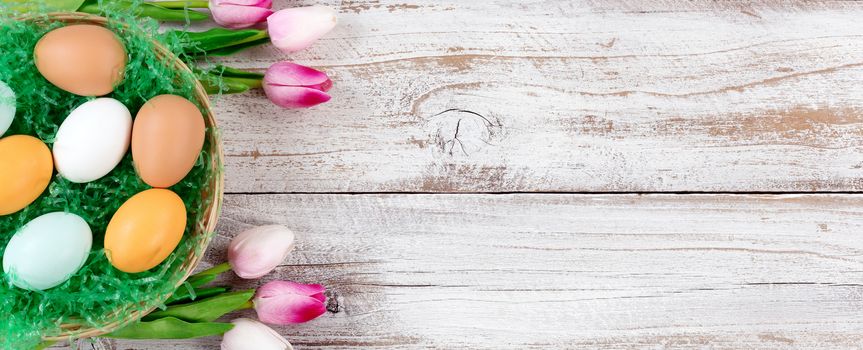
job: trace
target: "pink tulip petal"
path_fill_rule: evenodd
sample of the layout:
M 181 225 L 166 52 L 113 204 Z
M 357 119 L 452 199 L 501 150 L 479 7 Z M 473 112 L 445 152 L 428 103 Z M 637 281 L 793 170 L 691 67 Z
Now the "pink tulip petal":
M 252 228 L 241 233 L 231 240 L 228 250 L 228 259 L 234 272 L 240 277 L 246 279 L 259 278 L 267 274 L 281 264 L 294 247 L 294 234 L 284 226 L 276 225 L 269 225 Z
M 213 0 L 219 5 L 229 5 L 250 6 L 268 8 L 268 9 L 272 7 L 272 0 Z
M 273 103 L 284 108 L 300 108 L 311 107 L 329 101 L 332 97 L 325 92 L 312 88 L 289 86 L 282 86 L 265 84 L 264 89 L 267 96 Z
M 324 73 L 315 69 L 290 62 L 284 61 L 272 65 L 265 73 L 265 82 L 272 85 L 295 86 L 310 86 L 326 84 L 329 80 L 329 86 L 333 85 L 328 76 Z
M 235 29 L 250 27 L 265 20 L 269 16 L 274 12 L 268 8 L 228 5 L 222 5 L 217 8 L 211 10 L 215 22 L 224 27 Z
M 316 299 L 323 303 L 325 303 L 327 299 L 324 293 L 316 293 L 318 294 L 311 295 L 311 297 Z
M 228 252 L 228 258 L 236 274 L 240 277 L 246 279 L 254 279 L 262 277 L 270 272 L 277 267 L 280 262 L 287 256 L 277 255 L 280 252 L 272 251 L 264 251 L 256 252 L 254 248 L 258 246 L 256 242 L 249 240 L 235 239 Z
M 325 92 L 329 90 L 333 85 L 332 81 L 328 79 L 328 80 L 320 84 L 310 85 L 304 86 L 310 88 L 311 88 Z M 280 85 L 278 84 L 273 84 L 276 85 Z
M 307 322 L 320 316 L 326 312 L 326 305 L 317 299 L 307 296 L 292 294 L 288 294 L 265 298 L 257 298 L 254 304 L 259 318 L 262 322 L 280 325 L 302 323 Z
M 320 90 L 325 91 L 325 92 L 330 90 L 332 88 L 333 84 L 333 82 L 329 79 L 323 83 L 321 83 L 318 87 Z
M 324 293 L 327 289 L 323 286 L 318 284 L 304 284 L 288 281 L 272 281 L 259 288 L 258 288 L 256 296 L 265 298 L 285 294 L 294 294 L 306 296 L 312 296 L 312 295 Z
M 337 22 L 334 10 L 321 6 L 311 6 L 285 9 L 275 12 L 267 19 L 269 35 L 274 46 L 287 53 L 298 51 L 309 47 L 317 40 L 334 28 Z
M 220 349 L 225 350 L 252 349 L 258 350 L 261 349 L 271 349 L 292 350 L 293 348 L 290 343 L 274 330 L 260 322 L 253 320 L 240 318 L 232 321 L 234 328 L 224 334 Z
M 286 108 L 296 108 L 309 107 L 329 101 L 332 97 L 324 93 L 332 87 L 332 82 L 326 74 L 311 68 L 289 62 L 280 62 L 273 65 L 267 70 L 264 80 L 264 89 L 269 99 L 279 106 Z

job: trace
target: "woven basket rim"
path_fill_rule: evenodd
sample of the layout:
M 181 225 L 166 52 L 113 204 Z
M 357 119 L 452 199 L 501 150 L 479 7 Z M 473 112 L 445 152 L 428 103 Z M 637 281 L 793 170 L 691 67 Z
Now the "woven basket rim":
M 195 80 L 194 96 L 205 112 L 205 123 L 208 129 L 207 136 L 214 175 L 203 194 L 211 199 L 203 214 L 203 221 L 193 224 L 192 236 L 203 235 L 203 239 L 199 243 L 186 258 L 177 273 L 183 273 L 174 289 L 183 284 L 196 268 L 207 248 L 215 230 L 221 207 L 224 191 L 224 175 L 222 169 L 222 162 L 224 158 L 221 141 L 217 128 L 217 124 L 208 95 L 200 82 Z M 58 341 L 94 337 L 109 333 L 139 319 L 157 307 L 152 305 L 146 312 L 140 312 L 140 306 L 135 303 L 129 303 L 126 308 L 128 315 L 121 320 L 94 327 L 73 323 L 64 323 L 60 325 L 61 333 L 42 337 L 46 341 Z M 69 24 L 91 24 L 105 26 L 109 23 L 128 28 L 126 24 L 113 22 L 105 17 L 90 14 L 75 12 L 54 12 L 46 14 L 17 16 L 15 20 L 42 22 L 63 22 Z M 171 64 L 177 71 L 192 74 L 192 70 L 179 58 L 158 41 L 152 40 L 157 56 Z M 170 297 L 170 293 L 160 300 L 148 300 L 154 305 L 161 304 Z

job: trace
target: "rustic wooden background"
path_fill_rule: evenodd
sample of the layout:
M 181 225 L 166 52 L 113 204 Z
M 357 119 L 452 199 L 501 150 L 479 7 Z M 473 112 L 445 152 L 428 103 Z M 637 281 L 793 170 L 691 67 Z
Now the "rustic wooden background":
M 563 348 L 606 349 L 674 348 L 695 349 L 860 349 L 863 342 L 863 3 L 854 1 L 462 0 L 422 1 L 320 1 L 339 10 L 341 25 L 309 51 L 289 56 L 265 46 L 225 60 L 228 65 L 261 71 L 277 60 L 291 60 L 326 70 L 336 83 L 331 103 L 309 110 L 282 110 L 270 104 L 259 92 L 216 99 L 227 155 L 227 197 L 218 235 L 203 267 L 225 261 L 224 250 L 231 237 L 251 226 L 281 222 L 298 233 L 298 249 L 272 278 L 324 283 L 329 289 L 329 313 L 308 325 L 276 328 L 300 349 L 518 349 Z M 219 337 L 185 341 L 81 341 L 82 349 L 218 349 Z M 262 283 L 228 278 L 225 282 L 242 289 Z M 311 1 L 276 1 L 276 8 L 315 4 Z

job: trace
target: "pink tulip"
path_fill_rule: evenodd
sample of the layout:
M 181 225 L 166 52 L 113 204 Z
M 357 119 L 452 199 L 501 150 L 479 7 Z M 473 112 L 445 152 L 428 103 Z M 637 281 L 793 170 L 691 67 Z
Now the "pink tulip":
M 333 9 L 322 6 L 312 6 L 308 7 L 291 8 L 278 11 L 267 18 L 269 35 L 274 46 L 285 52 L 289 53 L 302 50 L 309 47 L 317 40 L 334 28 L 337 23 L 336 13 Z
M 272 0 L 209 0 L 209 7 L 215 22 L 224 27 L 235 29 L 250 27 L 267 19 L 274 12 L 271 10 L 272 4 Z
M 316 284 L 309 285 L 286 281 L 272 281 L 259 288 L 254 301 L 254 306 L 259 319 L 265 323 L 281 325 L 302 323 L 315 319 L 326 312 L 326 298 L 324 294 L 326 290 L 323 286 Z
M 266 71 L 263 83 L 263 87 L 268 98 L 275 104 L 285 108 L 296 108 L 311 107 L 329 101 L 332 97 L 326 93 L 332 86 L 332 82 L 326 74 L 311 68 L 288 62 L 281 62 L 273 65 Z
M 231 267 L 238 276 L 245 279 L 252 279 L 259 278 L 267 274 L 281 264 L 294 247 L 294 233 L 282 225 L 271 225 L 252 228 L 243 232 L 235 237 L 230 244 L 228 250 L 228 257 Z
M 234 326 L 232 329 L 224 334 L 221 344 L 221 350 L 293 350 L 292 345 L 282 336 L 274 330 L 267 326 L 259 322 L 249 319 L 242 318 L 236 319 L 231 322 Z

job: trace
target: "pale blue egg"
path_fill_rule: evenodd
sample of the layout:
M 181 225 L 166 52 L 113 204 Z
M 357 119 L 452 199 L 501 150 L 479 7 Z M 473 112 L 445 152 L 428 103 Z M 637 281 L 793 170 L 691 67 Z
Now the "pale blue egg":
M 37 217 L 22 227 L 11 239 L 4 252 L 3 259 L 3 268 L 7 278 L 14 285 L 20 288 L 31 290 L 44 290 L 52 288 L 65 282 L 83 266 L 87 259 L 92 246 L 92 232 L 87 223 L 80 217 L 74 214 L 59 212 L 54 212 Z
M 16 110 L 16 95 L 12 89 L 2 81 L 0 81 L 0 136 L 2 136 L 9 128 L 14 118 Z

